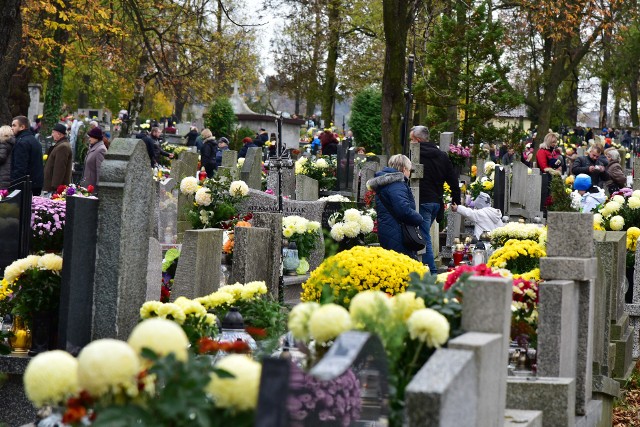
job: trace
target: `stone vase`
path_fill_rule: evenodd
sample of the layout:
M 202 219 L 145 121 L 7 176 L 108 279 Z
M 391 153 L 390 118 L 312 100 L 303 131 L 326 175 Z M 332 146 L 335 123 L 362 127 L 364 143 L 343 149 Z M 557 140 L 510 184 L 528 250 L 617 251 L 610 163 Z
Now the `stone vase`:
M 30 357 L 38 354 L 55 348 L 56 347 L 58 323 L 58 313 L 53 311 L 44 311 L 34 313 L 32 317 L 31 327 L 32 339 L 31 348 L 29 352 Z

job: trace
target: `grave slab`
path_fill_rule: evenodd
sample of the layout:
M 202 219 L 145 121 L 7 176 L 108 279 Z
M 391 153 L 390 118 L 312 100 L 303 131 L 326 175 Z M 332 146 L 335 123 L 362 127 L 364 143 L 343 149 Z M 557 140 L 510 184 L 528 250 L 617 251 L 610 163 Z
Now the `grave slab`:
M 220 280 L 220 271 L 223 229 L 202 229 L 200 230 L 189 230 L 185 232 L 180 256 L 177 267 L 170 299 L 175 300 L 179 295 L 191 299 L 211 294 L 218 288 Z

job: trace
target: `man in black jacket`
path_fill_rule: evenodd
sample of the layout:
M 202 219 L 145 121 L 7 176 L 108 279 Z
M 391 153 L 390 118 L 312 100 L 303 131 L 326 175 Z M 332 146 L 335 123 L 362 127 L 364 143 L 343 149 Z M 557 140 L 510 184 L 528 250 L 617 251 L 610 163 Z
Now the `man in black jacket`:
M 440 209 L 444 209 L 443 196 L 445 181 L 451 188 L 452 203 L 460 205 L 460 192 L 457 175 L 447 154 L 439 149 L 435 143 L 429 142 L 430 134 L 428 129 L 424 126 L 415 126 L 410 133 L 411 143 L 420 143 L 420 162 L 423 166 L 424 174 L 419 187 L 419 212 L 424 220 L 421 229 L 426 241 L 426 247 L 422 259 L 423 263 L 428 266 L 432 274 L 437 274 L 430 234 L 431 225 L 436 219 Z
M 15 137 L 15 144 L 12 152 L 11 167 L 11 180 L 13 181 L 21 178 L 25 176 L 30 176 L 32 187 L 32 193 L 36 196 L 40 195 L 43 187 L 44 177 L 43 157 L 42 148 L 31 130 L 28 118 L 24 116 L 17 116 L 12 121 L 11 127 Z
M 573 175 L 586 174 L 590 176 L 592 181 L 592 184 L 601 187 L 603 187 L 602 183 L 609 179 L 605 169 L 608 165 L 608 161 L 603 154 L 603 147 L 599 144 L 595 144 L 589 148 L 585 156 L 578 157 L 573 163 L 572 170 Z
M 160 156 L 164 156 L 173 159 L 174 155 L 165 151 L 161 147 L 160 141 L 161 130 L 157 127 L 153 127 L 151 130 L 150 135 L 137 135 L 137 137 L 141 138 L 145 143 L 150 160 L 151 168 L 155 167 L 159 163 Z

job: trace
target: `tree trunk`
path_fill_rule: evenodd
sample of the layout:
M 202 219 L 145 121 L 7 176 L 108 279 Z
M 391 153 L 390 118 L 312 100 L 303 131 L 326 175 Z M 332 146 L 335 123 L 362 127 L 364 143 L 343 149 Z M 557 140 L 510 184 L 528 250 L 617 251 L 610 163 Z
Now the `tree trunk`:
M 608 79 L 605 77 L 601 77 L 601 89 L 600 102 L 599 125 L 601 129 L 608 126 L 608 116 L 607 112 L 608 96 L 609 89 L 610 87 Z M 603 64 L 609 64 L 611 55 L 610 48 L 610 41 L 611 37 L 610 32 L 611 31 L 605 30 L 603 36 L 602 42 L 603 46 Z
M 0 87 L 7 88 L 9 87 L 10 80 L 17 68 L 22 46 L 22 21 L 20 12 L 21 0 L 4 0 L 0 9 Z M 12 123 L 12 116 L 9 105 L 9 90 L 0 90 L 0 122 L 4 124 Z
M 632 126 L 636 128 L 639 124 L 638 109 L 638 83 L 639 79 L 638 72 L 638 68 L 634 67 L 633 75 L 629 83 L 630 103 L 630 111 Z
M 620 122 L 621 102 L 620 100 L 621 96 L 619 92 L 614 90 L 614 107 L 612 125 L 615 129 L 616 128 L 620 127 Z
M 312 50 L 311 63 L 309 69 L 309 83 L 307 89 L 305 100 L 306 104 L 305 115 L 310 118 L 315 112 L 316 102 L 316 98 L 318 94 L 318 83 L 317 79 L 318 71 L 318 65 L 320 58 L 322 35 L 318 34 L 314 39 Z M 322 28 L 322 11 L 320 1 L 317 0 L 313 2 L 315 21 L 314 28 L 318 29 Z M 316 124 L 319 128 L 319 123 Z
M 405 62 L 407 35 L 413 19 L 411 0 L 383 0 L 383 19 L 385 38 L 385 57 L 382 86 L 382 136 L 383 154 L 389 155 L 402 152 L 402 141 L 400 141 L 402 118 L 404 107 L 404 94 Z
M 177 118 L 179 122 L 182 122 L 183 113 L 187 102 L 185 98 L 183 97 L 177 97 L 174 103 L 175 112 L 174 113 Z
M 570 97 L 568 109 L 567 114 L 570 126 L 574 126 L 577 124 L 578 110 L 578 93 L 579 77 L 577 71 L 573 71 L 571 81 Z
M 129 113 L 128 120 L 123 122 L 121 134 L 126 138 L 133 130 L 133 125 L 137 122 L 139 115 L 143 108 L 144 104 L 144 94 L 147 83 L 154 77 L 150 71 L 150 60 L 149 55 L 146 49 L 143 49 L 138 68 L 137 75 L 134 86 L 133 96 L 129 104 Z
M 52 54 L 52 59 L 50 65 L 50 74 L 47 82 L 47 86 L 44 103 L 42 126 L 40 133 L 43 135 L 48 135 L 55 124 L 59 121 L 62 110 L 62 98 L 64 70 L 66 55 L 62 50 L 62 46 L 66 46 L 69 39 L 69 31 L 58 28 L 54 33 L 53 37 L 55 44 Z M 56 2 L 57 8 L 68 9 L 68 4 L 65 2 L 63 6 Z M 63 23 L 62 19 L 57 16 L 56 22 Z
M 333 121 L 333 110 L 335 99 L 336 77 L 336 70 L 341 26 L 340 21 L 340 0 L 330 0 L 328 9 L 329 31 L 329 40 L 327 56 L 327 62 L 325 72 L 325 77 L 322 100 L 322 116 L 325 128 L 330 126 Z

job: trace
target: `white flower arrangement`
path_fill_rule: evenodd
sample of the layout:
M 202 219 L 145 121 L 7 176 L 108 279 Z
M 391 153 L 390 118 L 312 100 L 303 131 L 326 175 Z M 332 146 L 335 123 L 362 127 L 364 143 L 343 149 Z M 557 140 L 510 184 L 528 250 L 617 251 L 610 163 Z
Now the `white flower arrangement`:
M 47 405 L 55 406 L 66 403 L 67 399 L 77 394 L 80 390 L 78 383 L 78 362 L 73 356 L 66 352 L 59 350 L 55 350 L 39 354 L 30 361 L 24 373 L 24 384 L 27 397 L 33 402 L 36 407 L 41 407 Z
M 183 178 L 180 184 L 180 190 L 183 194 L 188 195 L 195 194 L 198 189 L 199 186 L 198 179 L 192 176 L 187 177 Z
M 161 357 L 173 353 L 177 360 L 186 361 L 188 357 L 188 351 L 189 341 L 183 329 L 176 323 L 167 319 L 157 318 L 152 318 L 143 321 L 136 326 L 131 333 L 127 342 L 139 355 L 144 347 L 153 351 Z
M 510 222 L 503 226 L 495 229 L 491 233 L 491 241 L 492 247 L 497 248 L 502 247 L 507 241 L 512 239 L 523 240 L 532 240 L 537 241 L 542 244 L 541 240 L 543 236 L 546 240 L 546 229 L 535 224 L 530 224 L 512 223 Z
M 351 202 L 351 200 L 347 197 L 338 194 L 334 194 L 336 195 L 325 196 L 318 199 L 318 201 L 335 202 Z
M 329 226 L 331 227 L 330 234 L 333 240 L 338 242 L 342 241 L 345 237 L 350 238 L 354 238 L 361 234 L 366 235 L 372 232 L 374 228 L 374 214 L 372 214 L 371 210 L 361 211 L 355 208 L 345 209 L 344 213 L 338 212 L 331 215 L 328 221 Z
M 101 339 L 90 343 L 81 351 L 78 357 L 78 380 L 80 387 L 88 392 L 94 397 L 100 397 L 110 392 L 117 394 L 123 391 L 130 396 L 138 395 L 137 377 L 141 367 L 138 356 L 134 350 L 125 342 L 113 339 Z
M 435 310 L 428 308 L 424 308 L 413 312 L 407 321 L 407 327 L 411 338 L 426 343 L 429 348 L 438 348 L 442 345 L 447 342 L 449 336 L 450 326 L 446 318 L 441 314 Z
M 198 189 L 195 194 L 195 201 L 198 205 L 203 206 L 209 206 L 212 202 L 211 191 L 207 188 L 202 188 Z
M 229 189 L 229 193 L 234 196 L 246 196 L 249 192 L 249 188 L 247 184 L 243 181 L 241 180 L 237 180 L 239 181 L 235 181 L 231 182 Z

